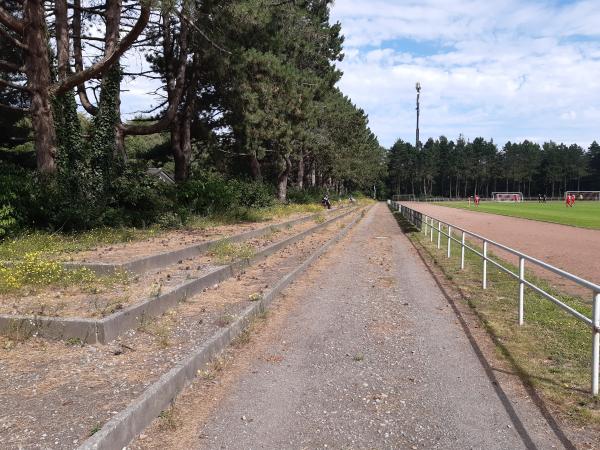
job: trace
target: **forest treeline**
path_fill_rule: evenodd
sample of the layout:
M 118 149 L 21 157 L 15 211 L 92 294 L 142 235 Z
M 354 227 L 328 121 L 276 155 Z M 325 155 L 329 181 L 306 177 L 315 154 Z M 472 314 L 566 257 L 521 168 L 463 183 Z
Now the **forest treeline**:
M 207 213 L 219 207 L 253 206 L 290 198 L 313 197 L 326 191 L 341 193 L 365 189 L 385 177 L 385 152 L 369 128 L 366 115 L 335 87 L 341 75 L 335 64 L 343 59 L 341 25 L 329 23 L 330 0 L 104 0 L 3 0 L 0 11 L 0 224 L 70 229 L 109 225 L 137 225 L 175 216 L 182 220 L 191 213 Z M 146 96 L 154 106 L 138 113 L 135 120 L 124 120 L 123 91 L 147 79 L 162 86 Z M 173 174 L 177 184 L 171 187 L 147 175 L 148 168 L 158 166 Z
M 435 196 L 463 198 L 477 194 L 488 197 L 495 191 L 506 191 L 521 192 L 528 197 L 535 197 L 540 194 L 554 197 L 563 195 L 566 190 L 600 190 L 600 145 L 594 141 L 587 150 L 576 144 L 567 145 L 550 141 L 541 145 L 526 140 L 518 143 L 507 142 L 501 149 L 493 141 L 479 137 L 469 142 L 461 136 L 455 142 L 442 136 L 437 139 L 430 138 L 418 148 L 407 142 L 399 140 L 389 149 L 387 186 L 390 194 L 409 194 L 419 196 Z

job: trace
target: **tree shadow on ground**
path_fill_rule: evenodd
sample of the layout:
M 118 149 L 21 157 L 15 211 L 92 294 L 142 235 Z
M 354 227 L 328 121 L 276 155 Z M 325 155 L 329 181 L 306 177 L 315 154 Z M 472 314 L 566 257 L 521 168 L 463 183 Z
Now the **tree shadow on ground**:
M 393 215 L 397 222 L 401 230 L 404 234 L 408 234 L 415 233 L 421 231 L 417 227 L 405 218 L 404 217 L 400 212 L 393 212 Z

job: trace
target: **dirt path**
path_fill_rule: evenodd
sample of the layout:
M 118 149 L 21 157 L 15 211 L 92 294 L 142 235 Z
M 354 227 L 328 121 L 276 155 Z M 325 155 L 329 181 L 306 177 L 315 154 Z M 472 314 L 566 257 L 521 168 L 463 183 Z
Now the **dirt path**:
M 482 235 L 560 268 L 600 285 L 600 273 L 598 261 L 600 256 L 600 230 L 589 230 L 562 225 L 484 213 L 480 213 L 424 203 L 405 202 L 406 205 L 416 210 Z M 541 269 L 535 269 L 536 274 L 549 280 L 558 288 L 563 290 L 592 298 L 591 292 L 578 288 L 572 283 Z M 514 264 L 518 264 L 514 256 L 495 251 L 499 255 Z
M 341 245 L 315 267 L 305 279 L 286 292 L 285 297 L 244 354 L 215 381 L 195 383 L 177 402 L 179 422 L 173 430 L 158 420 L 132 448 L 258 448 L 269 449 L 292 448 L 484 448 L 488 449 L 565 448 L 534 405 L 526 398 L 507 392 L 461 326 L 453 310 L 385 206 L 376 206 Z

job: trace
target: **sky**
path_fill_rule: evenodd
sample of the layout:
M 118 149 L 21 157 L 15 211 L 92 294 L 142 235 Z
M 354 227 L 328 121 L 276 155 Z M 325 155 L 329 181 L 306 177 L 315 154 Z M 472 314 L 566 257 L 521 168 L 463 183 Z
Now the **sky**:
M 331 12 L 332 22 L 340 21 L 345 38 L 344 47 L 345 59 L 338 65 L 344 74 L 339 84 L 340 89 L 368 114 L 370 126 L 382 145 L 389 147 L 399 138 L 411 142 L 415 141 L 416 99 L 415 83 L 419 81 L 422 85 L 420 130 L 421 140 L 442 135 L 454 140 L 461 134 L 471 140 L 479 136 L 492 140 L 501 146 L 507 141 L 533 140 L 540 143 L 550 140 L 587 146 L 600 138 L 600 1 L 460 0 L 336 0 Z

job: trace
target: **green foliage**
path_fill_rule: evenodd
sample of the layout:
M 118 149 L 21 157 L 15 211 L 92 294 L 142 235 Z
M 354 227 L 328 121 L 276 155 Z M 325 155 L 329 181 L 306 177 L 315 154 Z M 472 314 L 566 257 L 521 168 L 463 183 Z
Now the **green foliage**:
M 222 212 L 238 208 L 261 208 L 271 206 L 274 202 L 272 188 L 259 182 L 251 182 L 240 180 L 227 180 L 223 175 L 213 172 L 202 172 L 195 175 L 188 181 L 177 188 L 177 198 L 179 203 L 188 208 L 194 213 L 204 215 Z
M 14 216 L 14 209 L 8 205 L 0 206 L 0 240 L 15 230 L 17 222 L 16 218 Z
M 92 122 L 92 133 L 90 144 L 92 178 L 97 191 L 97 195 L 101 196 L 108 192 L 112 181 L 118 172 L 118 160 L 116 156 L 116 132 L 115 127 L 119 121 L 118 102 L 120 89 L 121 71 L 120 66 L 115 66 L 106 73 L 102 81 L 99 108 L 97 113 Z

